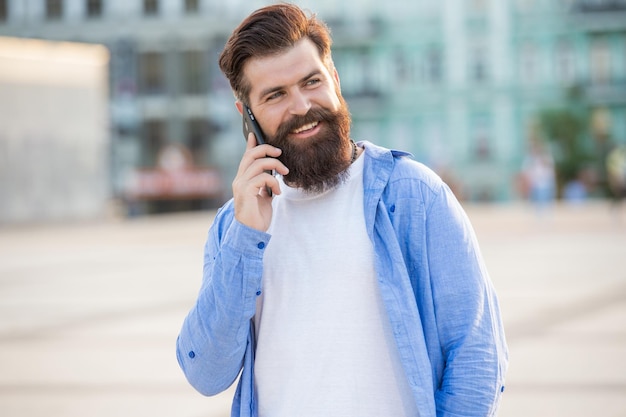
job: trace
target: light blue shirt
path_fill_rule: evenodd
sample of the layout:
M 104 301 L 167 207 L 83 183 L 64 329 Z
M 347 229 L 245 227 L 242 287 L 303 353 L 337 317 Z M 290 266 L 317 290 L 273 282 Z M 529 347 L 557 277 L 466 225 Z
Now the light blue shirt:
M 373 245 L 379 285 L 403 366 L 421 417 L 495 416 L 504 387 L 504 378 L 508 363 L 508 354 L 496 295 L 481 256 L 474 232 L 464 211 L 448 187 L 429 169 L 407 157 L 406 153 L 388 150 L 366 142 L 360 142 L 364 148 L 364 207 L 367 230 Z M 270 235 L 245 226 L 234 219 L 233 205 L 231 201 L 219 210 L 209 233 L 204 252 L 204 277 L 196 303 L 184 321 L 177 343 L 178 362 L 191 385 L 204 395 L 214 395 L 227 389 L 241 373 L 232 408 L 232 417 L 253 417 L 257 415 L 254 387 L 254 336 L 251 322 L 256 310 L 256 298 L 261 295 L 264 251 L 271 239 Z

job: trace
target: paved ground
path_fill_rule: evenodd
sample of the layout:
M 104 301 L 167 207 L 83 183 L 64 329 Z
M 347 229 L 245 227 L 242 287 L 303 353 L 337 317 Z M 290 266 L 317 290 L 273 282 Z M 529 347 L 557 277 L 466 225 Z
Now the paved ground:
M 220 417 L 228 415 L 231 392 L 212 398 L 202 397 L 188 386 L 176 364 L 174 343 L 181 321 L 194 298 L 200 282 L 202 244 L 213 213 L 196 213 L 94 223 L 0 228 L 0 415 L 4 417 L 110 417 Z M 476 228 L 490 272 L 500 296 L 510 348 L 511 364 L 504 398 L 499 417 L 603 416 L 610 417 L 626 416 L 626 208 L 617 216 L 604 204 L 593 204 L 582 207 L 559 207 L 540 215 L 527 206 L 468 206 L 468 213 Z

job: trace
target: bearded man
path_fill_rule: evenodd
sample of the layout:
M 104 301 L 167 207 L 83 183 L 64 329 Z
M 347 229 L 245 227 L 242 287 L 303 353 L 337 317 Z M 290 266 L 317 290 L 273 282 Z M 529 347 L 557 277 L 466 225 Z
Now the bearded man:
M 433 172 L 404 153 L 351 139 L 349 109 L 341 95 L 340 79 L 331 59 L 331 37 L 324 23 L 290 4 L 278 4 L 254 11 L 234 30 L 220 57 L 220 67 L 230 81 L 240 114 L 249 106 L 264 133 L 266 144 L 259 145 L 251 132 L 233 184 L 233 198 L 217 214 L 205 245 L 203 282 L 196 301 L 185 320 L 177 341 L 177 360 L 190 383 L 204 395 L 218 394 L 239 379 L 231 416 L 290 417 L 376 417 L 495 416 L 503 389 L 508 356 L 497 300 L 470 223 L 451 191 Z

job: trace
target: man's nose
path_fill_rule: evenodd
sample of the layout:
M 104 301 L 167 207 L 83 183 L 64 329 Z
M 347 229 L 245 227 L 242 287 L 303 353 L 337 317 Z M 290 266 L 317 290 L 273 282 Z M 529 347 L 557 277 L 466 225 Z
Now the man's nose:
M 304 115 L 308 112 L 311 107 L 311 103 L 307 95 L 301 92 L 297 92 L 292 94 L 291 98 L 290 109 L 290 113 L 294 115 Z

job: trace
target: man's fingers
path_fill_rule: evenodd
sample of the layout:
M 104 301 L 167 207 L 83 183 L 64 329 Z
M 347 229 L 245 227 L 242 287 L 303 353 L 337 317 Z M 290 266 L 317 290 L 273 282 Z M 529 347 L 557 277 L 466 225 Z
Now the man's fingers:
M 248 140 L 246 144 L 246 150 L 241 160 L 236 178 L 233 184 L 240 191 L 247 190 L 246 193 L 253 189 L 268 187 L 276 194 L 280 193 L 278 181 L 273 177 L 272 173 L 275 172 L 281 175 L 287 175 L 289 171 L 285 165 L 276 158 L 283 152 L 280 149 L 268 144 L 256 145 L 255 137 L 252 131 L 248 136 Z
M 246 144 L 246 150 L 249 150 L 257 146 L 256 138 L 253 132 L 249 132 Z

